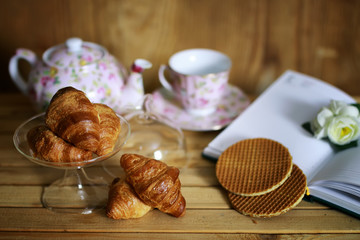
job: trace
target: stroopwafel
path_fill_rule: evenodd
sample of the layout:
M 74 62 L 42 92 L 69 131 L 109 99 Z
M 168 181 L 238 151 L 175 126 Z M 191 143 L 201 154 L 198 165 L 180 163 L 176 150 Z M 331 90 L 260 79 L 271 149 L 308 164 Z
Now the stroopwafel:
M 216 165 L 216 175 L 221 185 L 227 190 L 232 193 L 243 196 L 255 196 L 267 193 L 279 187 L 290 175 L 292 168 L 292 157 L 287 148 L 278 142 L 270 139 L 260 138 L 253 138 L 240 141 L 226 149 L 220 156 Z
M 303 173 L 299 167 L 294 164 L 293 169 L 289 178 L 278 188 L 266 194 L 255 196 L 246 197 L 233 194 L 229 192 L 228 195 L 230 201 L 235 210 L 245 215 L 248 215 L 254 217 L 271 217 L 279 215 L 288 211 L 296 206 L 302 199 L 306 191 L 306 177 Z

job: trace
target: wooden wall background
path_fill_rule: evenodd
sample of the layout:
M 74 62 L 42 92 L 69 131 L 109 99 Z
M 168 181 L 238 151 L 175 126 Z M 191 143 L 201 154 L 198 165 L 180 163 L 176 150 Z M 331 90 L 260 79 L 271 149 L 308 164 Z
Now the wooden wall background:
M 128 67 L 136 57 L 146 58 L 153 63 L 153 68 L 145 72 L 145 91 L 150 92 L 160 86 L 157 76 L 159 65 L 166 62 L 170 55 L 182 49 L 199 47 L 216 49 L 229 55 L 233 62 L 230 78 L 231 83 L 241 88 L 248 94 L 257 94 L 287 69 L 293 69 L 322 79 L 341 88 L 351 94 L 360 95 L 360 1 L 354 0 L 10 0 L 0 0 L 0 57 L 1 91 L 18 91 L 8 75 L 8 63 L 16 48 L 23 47 L 34 51 L 40 56 L 48 47 L 64 42 L 67 38 L 75 36 L 103 45 Z

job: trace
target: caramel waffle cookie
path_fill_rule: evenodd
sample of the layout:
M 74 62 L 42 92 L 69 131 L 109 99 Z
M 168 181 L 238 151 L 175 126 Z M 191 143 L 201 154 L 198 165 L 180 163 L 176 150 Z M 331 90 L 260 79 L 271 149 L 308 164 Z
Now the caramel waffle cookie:
M 267 193 L 279 187 L 290 175 L 292 168 L 292 156 L 286 147 L 276 141 L 264 138 L 254 138 L 240 141 L 226 149 L 220 156 L 216 165 L 216 176 L 221 185 L 228 191 L 241 196 L 255 196 Z
M 252 217 L 271 217 L 279 215 L 284 213 L 295 207 L 302 199 L 306 191 L 306 177 L 300 168 L 294 164 L 293 169 L 289 178 L 278 188 L 266 194 L 255 196 L 246 197 L 233 194 L 229 192 L 228 195 L 230 201 L 235 210 L 245 215 L 248 215 Z

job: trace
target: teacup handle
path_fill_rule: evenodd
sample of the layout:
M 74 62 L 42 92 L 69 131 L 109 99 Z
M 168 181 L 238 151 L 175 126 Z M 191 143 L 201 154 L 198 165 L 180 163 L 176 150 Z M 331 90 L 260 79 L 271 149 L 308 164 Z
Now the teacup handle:
M 159 77 L 160 82 L 164 88 L 172 92 L 173 91 L 173 87 L 171 85 L 165 77 L 164 73 L 167 68 L 168 70 L 168 66 L 163 64 L 162 64 L 159 69 L 158 75 Z
M 23 59 L 30 63 L 31 67 L 32 67 L 36 64 L 37 58 L 35 54 L 35 53 L 30 50 L 26 49 L 17 49 L 16 54 L 11 59 L 9 63 L 9 73 L 12 79 L 15 83 L 21 92 L 26 95 L 28 94 L 27 89 L 27 85 L 20 73 L 18 67 L 18 63 L 20 59 Z

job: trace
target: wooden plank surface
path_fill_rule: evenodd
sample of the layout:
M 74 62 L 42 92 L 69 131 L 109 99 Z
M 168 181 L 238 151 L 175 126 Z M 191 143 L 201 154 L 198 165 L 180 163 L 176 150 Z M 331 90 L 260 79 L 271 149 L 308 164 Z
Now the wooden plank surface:
M 187 209 L 230 209 L 231 207 L 224 190 L 217 186 L 215 187 L 192 187 L 182 186 L 182 192 L 187 202 Z M 3 196 L 0 200 L 0 207 L 21 207 L 25 208 L 36 207 L 42 207 L 41 200 L 41 195 L 44 188 L 43 186 L 24 186 L 22 185 L 14 187 L 13 185 L 2 185 L 0 188 L 0 196 Z M 312 209 L 316 210 L 323 209 L 329 209 L 325 206 L 314 202 L 303 201 L 295 208 L 308 210 Z
M 41 198 L 44 189 L 55 180 L 63 176 L 64 170 L 43 167 L 31 162 L 19 154 L 13 146 L 12 141 L 12 136 L 15 126 L 10 120 L 21 122 L 34 113 L 26 99 L 20 95 L 14 94 L 0 94 L 0 105 L 0 109 L 5 109 L 0 120 L 0 169 L 0 239 L 47 239 L 51 238 L 88 239 L 115 239 L 119 238 L 136 239 L 265 239 L 273 238 L 282 239 L 300 238 L 305 239 L 360 239 L 360 220 L 320 204 L 303 201 L 294 209 L 280 216 L 267 219 L 261 219 L 244 216 L 232 209 L 225 192 L 220 186 L 215 176 L 215 164 L 201 157 L 201 151 L 219 132 L 198 133 L 185 131 L 189 156 L 189 161 L 187 167 L 181 170 L 180 177 L 182 184 L 182 192 L 187 201 L 187 212 L 185 216 L 179 219 L 172 217 L 157 210 L 152 211 L 142 218 L 131 220 L 113 220 L 106 217 L 104 209 L 98 209 L 94 213 L 86 215 L 52 212 L 42 207 Z M 109 160 L 95 166 L 86 168 L 89 175 L 101 176 L 109 182 L 116 176 L 122 177 L 123 173 L 119 163 L 120 153 Z M 1 104 L 3 99 L 14 100 L 14 106 L 7 108 Z M 19 112 L 15 109 L 25 109 Z
M 267 240 L 271 239 L 284 240 L 296 239 L 309 240 L 345 240 L 359 240 L 359 234 L 285 234 L 281 235 L 265 234 L 205 234 L 199 234 L 185 233 L 181 234 L 175 233 L 91 233 L 93 234 L 85 233 L 62 233 L 60 236 L 67 239 L 74 240 L 79 240 L 87 239 L 91 240 L 108 239 L 123 239 L 142 240 L 146 239 L 151 240 L 167 239 L 182 240 L 194 239 L 199 240 L 237 240 L 241 239 L 246 240 Z M 12 240 L 13 239 L 28 239 L 30 240 L 55 239 L 59 238 L 59 233 L 43 232 L 5 232 L 0 235 L 0 239 Z
M 226 210 L 220 209 L 206 210 L 188 209 L 185 216 L 180 218 L 175 218 L 156 210 L 150 212 L 140 219 L 124 220 L 113 220 L 106 217 L 103 211 L 99 210 L 89 215 L 73 214 L 63 214 L 55 213 L 43 208 L 0 208 L 0 216 L 7 216 L 0 219 L 0 231 L 30 231 L 53 232 L 135 232 L 139 233 L 152 232 L 179 233 L 183 232 L 192 233 L 261 233 L 278 234 L 301 233 L 360 233 L 360 227 L 359 220 L 349 217 L 334 210 L 293 210 L 283 215 L 274 218 L 266 219 L 251 218 L 243 215 L 231 209 Z M 311 218 L 311 224 L 308 223 Z

